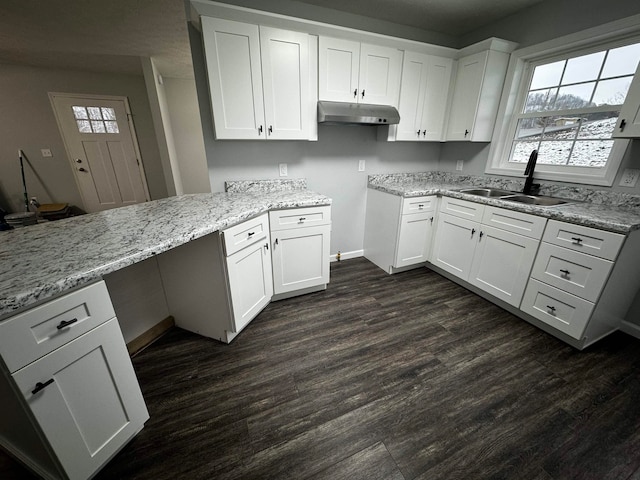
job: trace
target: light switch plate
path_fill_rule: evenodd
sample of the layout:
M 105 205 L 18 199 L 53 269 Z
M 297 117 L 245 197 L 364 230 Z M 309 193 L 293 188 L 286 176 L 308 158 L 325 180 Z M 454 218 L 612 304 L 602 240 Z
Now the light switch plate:
M 279 175 L 282 176 L 288 176 L 288 171 L 287 164 L 285 163 L 280 163 L 279 166 Z
M 629 187 L 634 187 L 636 184 L 640 175 L 640 169 L 625 169 L 619 183 L 620 186 Z
M 458 171 L 462 171 L 463 169 L 463 160 L 458 160 L 456 164 L 456 170 Z
M 358 171 L 360 172 L 364 172 L 365 170 L 365 160 L 359 160 L 358 165 Z
M 41 149 L 42 158 L 43 157 L 52 157 L 52 153 L 50 149 Z

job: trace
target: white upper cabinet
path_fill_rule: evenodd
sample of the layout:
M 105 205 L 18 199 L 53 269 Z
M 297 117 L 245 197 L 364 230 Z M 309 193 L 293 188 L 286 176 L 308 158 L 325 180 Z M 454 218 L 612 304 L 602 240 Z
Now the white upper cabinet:
M 426 55 L 413 52 L 404 52 L 399 106 L 400 122 L 397 127 L 396 140 L 415 141 L 444 141 L 444 131 L 448 96 L 451 80 L 453 59 Z
M 393 48 L 378 46 L 346 40 L 320 36 L 319 42 L 319 100 L 343 102 L 354 102 L 367 104 L 398 105 L 402 60 L 402 51 Z
M 446 139 L 450 141 L 474 141 L 487 142 L 491 141 L 494 126 L 509 58 L 509 53 L 492 50 L 486 50 L 461 58 L 458 62 Z
M 311 80 L 309 50 L 309 35 L 301 33 L 208 17 L 201 17 L 202 29 L 216 139 L 309 139 L 311 135 L 311 119 L 315 113 L 316 100 L 310 87 Z
M 623 105 L 613 135 L 614 138 L 640 138 L 640 64 L 639 64 Z

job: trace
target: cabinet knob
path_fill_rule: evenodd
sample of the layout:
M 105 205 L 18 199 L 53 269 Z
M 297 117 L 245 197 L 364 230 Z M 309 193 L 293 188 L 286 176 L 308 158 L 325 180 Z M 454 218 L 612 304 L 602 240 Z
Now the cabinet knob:
M 566 278 L 568 277 L 570 273 L 569 271 L 565 269 L 561 269 L 560 272 L 562 273 L 562 277 Z
M 472 238 L 476 231 L 475 228 L 472 228 L 471 233 L 471 238 Z
M 271 124 L 268 129 L 268 133 L 270 136 L 273 132 L 273 128 Z
M 306 219 L 306 217 L 300 217 L 299 219 L 299 223 L 303 223 Z
M 267 241 L 264 246 L 266 250 L 269 250 L 269 245 Z
M 465 128 L 464 136 L 466 137 L 469 133 L 470 132 L 466 129 Z
M 365 91 L 363 88 L 362 93 L 362 97 L 364 100 L 365 95 Z
M 76 163 L 80 163 L 78 164 L 82 163 L 82 160 L 78 158 L 79 159 L 75 159 Z
M 576 245 L 581 245 L 583 239 L 579 237 L 571 237 L 572 243 Z
M 424 208 L 424 204 L 419 204 L 418 207 L 419 209 L 423 209 Z
M 279 242 L 277 238 L 276 238 L 274 243 L 274 247 L 276 244 L 277 246 Z
M 357 98 L 357 89 L 354 89 L 354 93 L 353 91 L 354 95 L 354 98 Z
M 556 316 L 555 315 L 556 307 L 547 305 L 548 313 L 548 314 Z
M 423 136 L 426 137 L 426 130 L 423 130 Z
M 420 136 L 420 130 L 418 130 L 417 133 L 418 136 Z
M 621 119 L 620 126 L 619 128 L 621 132 L 623 131 L 626 126 L 626 121 L 625 119 Z
M 263 126 L 261 124 L 258 129 L 258 134 L 261 135 L 262 135 L 263 130 Z
M 254 232 L 248 232 L 247 236 L 250 238 L 256 233 Z
M 480 230 L 479 236 L 480 240 L 483 236 L 485 234 L 481 231 Z
M 431 218 L 430 216 L 430 223 L 433 224 L 434 219 L 433 215 Z
M 43 383 L 41 382 L 37 382 L 34 389 L 32 390 L 32 394 L 36 394 L 45 388 L 49 385 L 54 382 L 54 378 L 52 378 L 47 381 Z
M 86 172 L 87 170 L 82 167 L 81 167 L 77 170 L 81 172 Z

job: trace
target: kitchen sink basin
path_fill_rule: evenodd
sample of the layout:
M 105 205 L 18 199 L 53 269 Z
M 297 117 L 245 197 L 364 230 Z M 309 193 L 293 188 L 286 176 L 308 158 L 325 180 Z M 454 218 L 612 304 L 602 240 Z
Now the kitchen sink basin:
M 541 196 L 537 196 L 527 195 L 521 194 L 523 195 L 510 195 L 504 196 L 500 198 L 502 200 L 527 204 L 541 206 L 555 206 L 570 203 L 570 201 L 553 197 Z
M 459 192 L 474 195 L 486 197 L 501 197 L 509 195 L 514 195 L 515 192 L 511 191 L 494 188 L 488 187 L 480 187 L 478 188 L 466 188 L 458 190 Z

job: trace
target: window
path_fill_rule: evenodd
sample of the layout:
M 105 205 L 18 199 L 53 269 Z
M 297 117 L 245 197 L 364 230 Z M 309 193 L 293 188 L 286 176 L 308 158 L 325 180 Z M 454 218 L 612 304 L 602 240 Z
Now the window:
M 75 118 L 78 129 L 80 133 L 108 133 L 117 134 L 119 131 L 114 109 L 109 107 L 87 106 L 89 107 L 79 106 L 72 106 L 73 113 Z
M 521 175 L 532 151 L 538 150 L 537 178 L 606 185 L 611 185 L 628 142 L 611 138 L 619 113 L 640 60 L 640 37 L 605 43 L 600 38 L 597 45 L 586 45 L 587 39 L 573 44 L 560 40 L 515 52 L 512 56 L 511 75 L 506 81 L 511 83 L 511 93 L 499 117 L 486 173 Z

